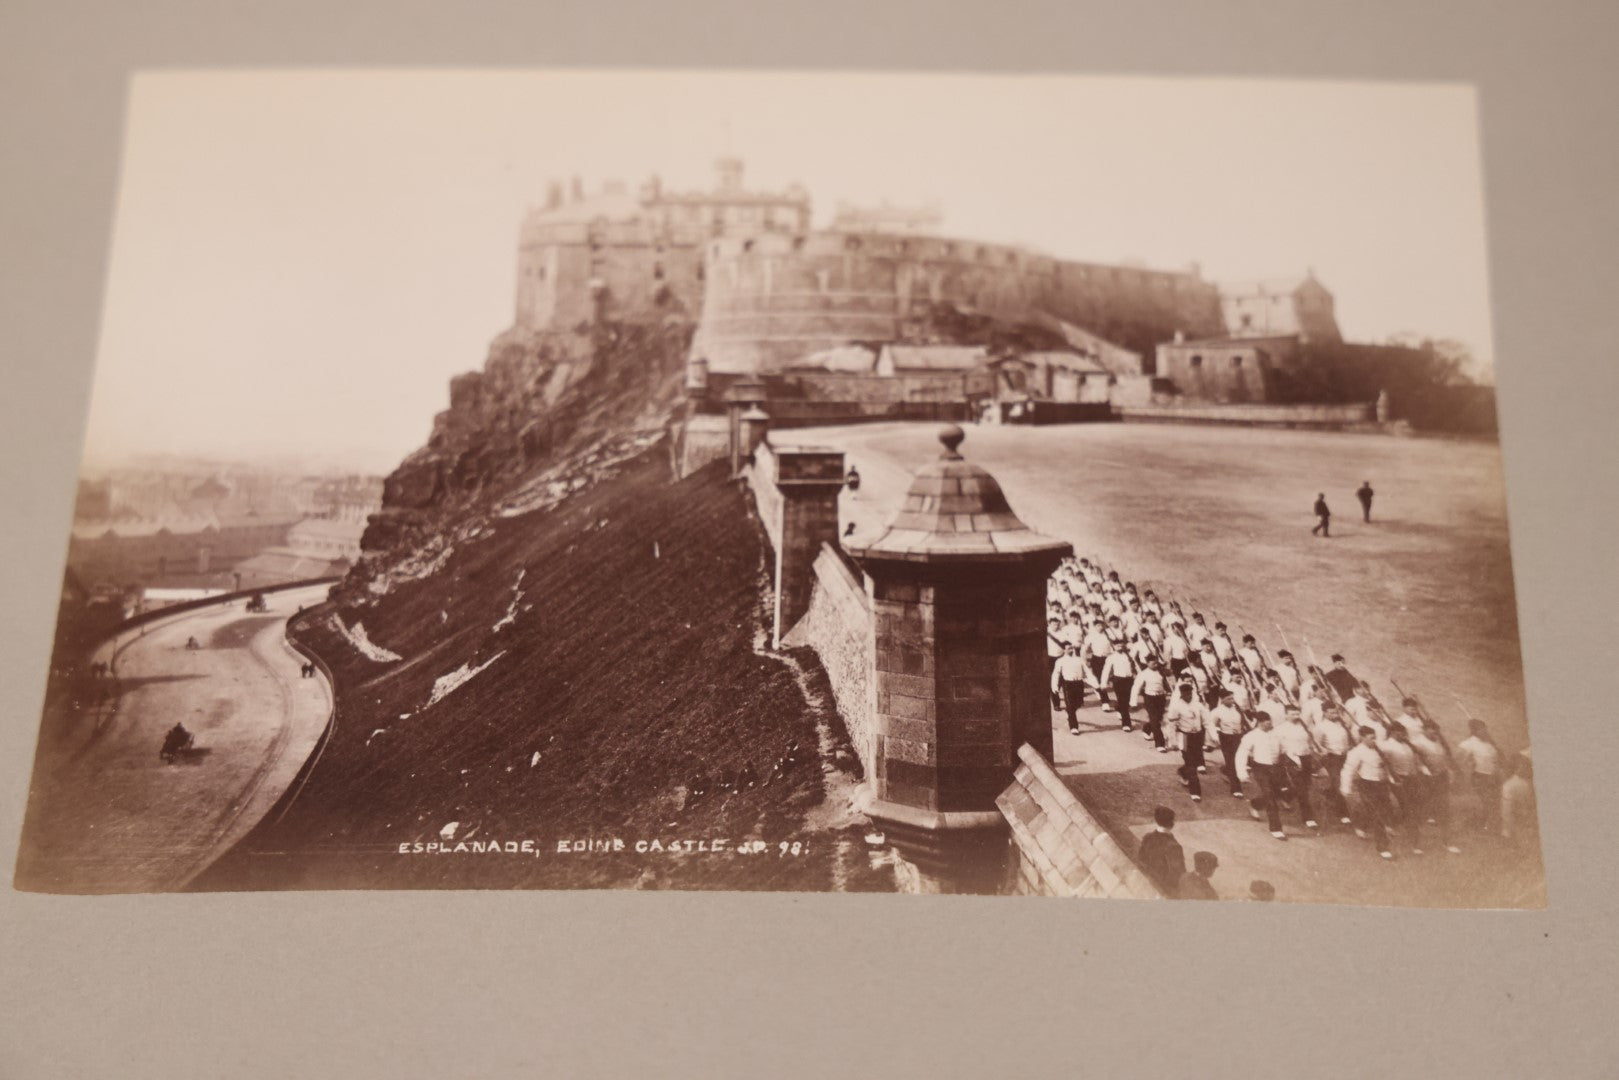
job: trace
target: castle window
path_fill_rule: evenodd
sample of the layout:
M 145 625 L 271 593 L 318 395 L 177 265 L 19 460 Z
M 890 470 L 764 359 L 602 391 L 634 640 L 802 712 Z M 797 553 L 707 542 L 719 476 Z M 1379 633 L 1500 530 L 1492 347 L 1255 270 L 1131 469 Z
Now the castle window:
M 861 247 L 859 238 L 851 235 L 846 237 L 844 244 L 846 250 L 853 251 L 857 250 Z
M 1242 355 L 1237 355 L 1232 358 L 1232 365 L 1234 368 L 1238 368 L 1242 367 L 1244 359 Z
M 665 276 L 665 270 L 662 262 L 655 262 L 653 265 L 653 277 L 657 280 L 663 280 Z
M 1251 328 L 1252 324 L 1252 317 L 1251 313 L 1244 313 L 1241 317 L 1241 324 L 1242 328 L 1247 329 Z
M 1198 369 L 1202 367 L 1203 357 L 1200 355 L 1193 355 L 1190 360 L 1190 367 L 1194 369 Z
M 742 245 L 742 250 L 745 254 L 751 252 L 753 248 L 753 240 L 749 239 L 744 241 Z

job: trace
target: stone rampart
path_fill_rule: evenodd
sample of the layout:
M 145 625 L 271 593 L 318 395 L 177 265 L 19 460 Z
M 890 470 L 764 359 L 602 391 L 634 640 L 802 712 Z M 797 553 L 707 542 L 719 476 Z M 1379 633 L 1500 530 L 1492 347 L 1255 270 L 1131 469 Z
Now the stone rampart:
M 873 638 L 869 604 L 862 575 L 829 544 L 824 544 L 814 563 L 814 585 L 807 613 L 783 640 L 787 646 L 806 646 L 815 651 L 828 677 L 839 712 L 867 776 L 875 775 L 876 743 L 872 707 Z
M 1015 247 L 941 238 L 859 233 L 811 233 L 719 238 L 707 244 L 701 325 L 692 348 L 716 371 L 775 371 L 805 354 L 856 341 L 902 341 L 907 323 L 929 304 L 945 302 L 1008 322 L 1034 322 L 1045 314 L 1082 327 L 1126 348 L 1141 351 L 1181 330 L 1195 334 L 1224 332 L 1217 290 L 1193 274 L 1060 261 Z
M 996 805 L 1009 823 L 1017 856 L 1016 889 L 1020 894 L 1071 897 L 1163 898 L 1159 890 L 1099 822 L 1084 807 L 1049 763 L 1027 744 L 1018 751 L 1020 762 L 1011 785 L 997 798 Z

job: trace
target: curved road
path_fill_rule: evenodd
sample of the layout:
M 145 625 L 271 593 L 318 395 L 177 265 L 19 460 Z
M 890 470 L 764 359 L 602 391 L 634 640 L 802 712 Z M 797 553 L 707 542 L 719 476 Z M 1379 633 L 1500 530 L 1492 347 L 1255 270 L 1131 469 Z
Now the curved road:
M 302 658 L 284 641 L 287 616 L 324 600 L 327 585 L 268 595 L 269 612 L 248 615 L 241 601 L 181 614 L 124 634 L 98 651 L 97 660 L 116 659 L 117 689 L 106 705 L 76 713 L 47 716 L 40 738 L 16 878 L 19 888 L 70 893 L 150 892 L 180 890 L 255 825 L 283 793 L 317 743 L 332 709 L 331 691 L 323 677 L 301 678 Z M 165 733 L 179 720 L 195 737 L 194 750 L 172 765 L 157 755 Z M 194 635 L 204 648 L 190 651 L 184 645 Z

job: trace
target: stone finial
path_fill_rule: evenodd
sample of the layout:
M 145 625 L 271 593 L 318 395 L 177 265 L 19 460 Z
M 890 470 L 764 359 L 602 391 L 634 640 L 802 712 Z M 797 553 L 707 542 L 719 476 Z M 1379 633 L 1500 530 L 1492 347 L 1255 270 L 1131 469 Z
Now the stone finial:
M 955 424 L 949 424 L 942 427 L 938 434 L 939 442 L 944 446 L 945 450 L 941 456 L 941 460 L 963 460 L 958 448 L 965 439 L 965 433 L 961 427 Z

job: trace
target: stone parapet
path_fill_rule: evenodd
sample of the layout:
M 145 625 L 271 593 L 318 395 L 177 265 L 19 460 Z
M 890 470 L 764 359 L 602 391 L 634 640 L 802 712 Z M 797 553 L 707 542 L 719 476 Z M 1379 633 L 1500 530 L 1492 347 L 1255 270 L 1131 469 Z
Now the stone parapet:
M 1160 891 L 1094 816 L 1090 814 L 1044 757 L 1028 744 L 1018 749 L 1020 764 L 1010 785 L 995 801 L 1010 828 L 1017 859 L 1016 890 L 1022 894 L 1070 897 L 1115 897 L 1141 899 L 1162 899 Z

